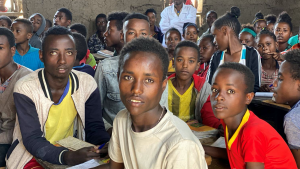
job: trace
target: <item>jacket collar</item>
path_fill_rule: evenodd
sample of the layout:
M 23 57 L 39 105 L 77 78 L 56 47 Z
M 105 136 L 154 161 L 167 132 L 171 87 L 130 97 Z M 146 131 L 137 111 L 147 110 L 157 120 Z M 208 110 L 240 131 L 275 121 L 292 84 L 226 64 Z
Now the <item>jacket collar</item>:
M 53 100 L 51 91 L 46 78 L 45 77 L 45 73 L 44 69 L 41 69 L 38 73 L 38 78 L 40 82 L 42 89 L 44 93 L 45 97 L 51 100 Z M 78 76 L 73 72 L 71 72 L 70 75 L 72 83 L 71 95 L 76 91 L 77 91 L 79 87 L 79 83 Z
M 198 76 L 195 74 L 194 73 L 192 77 L 194 81 L 194 86 L 199 92 L 203 86 L 205 82 L 205 78 Z M 175 73 L 171 75 L 167 78 L 170 79 L 176 76 L 176 73 Z

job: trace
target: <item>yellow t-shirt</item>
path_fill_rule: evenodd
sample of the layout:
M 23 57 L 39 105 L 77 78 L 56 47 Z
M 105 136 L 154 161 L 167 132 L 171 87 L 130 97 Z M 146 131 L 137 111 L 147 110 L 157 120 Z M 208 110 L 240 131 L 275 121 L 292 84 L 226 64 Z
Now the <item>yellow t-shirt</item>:
M 173 60 L 170 60 L 168 68 L 168 73 L 174 73 L 175 71 L 175 69 L 173 65 Z
M 173 85 L 171 80 L 174 78 L 170 78 L 168 81 L 168 107 L 171 112 L 173 112 L 173 114 L 177 116 L 184 121 L 187 121 L 191 119 L 195 119 L 195 109 L 196 93 L 194 89 L 194 81 L 192 82 L 190 86 L 186 91 L 185 93 L 181 95 L 176 89 Z
M 69 136 L 73 136 L 74 121 L 77 114 L 77 111 L 71 96 L 71 91 L 72 87 L 71 80 L 70 78 L 67 86 L 58 104 L 53 104 L 50 109 L 49 111 L 48 118 L 45 125 L 46 134 L 45 136 L 48 141 L 52 144 L 56 144 L 56 142 Z

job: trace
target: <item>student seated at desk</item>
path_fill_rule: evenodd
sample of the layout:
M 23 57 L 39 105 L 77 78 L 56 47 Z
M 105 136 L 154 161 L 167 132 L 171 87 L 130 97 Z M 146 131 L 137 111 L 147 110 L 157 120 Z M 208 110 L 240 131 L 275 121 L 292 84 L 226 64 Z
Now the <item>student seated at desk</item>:
M 277 49 L 278 47 L 278 42 L 276 41 L 276 37 L 273 33 L 266 29 L 264 29 L 258 34 L 256 39 L 257 43 L 257 49 L 261 57 L 262 66 L 261 68 L 262 72 L 261 77 L 261 86 L 259 90 L 261 92 L 271 92 L 274 87 L 273 85 L 273 81 L 277 78 L 278 74 L 279 67 L 281 63 L 280 61 L 278 62 L 277 60 L 281 60 L 280 55 L 280 54 Z
M 93 68 L 89 65 L 84 63 L 80 63 L 81 60 L 86 56 L 86 52 L 88 49 L 88 47 L 84 36 L 79 33 L 73 33 L 73 36 L 75 41 L 77 53 L 76 55 L 76 59 L 74 63 L 73 68 L 74 69 L 78 71 L 84 72 L 94 77 L 95 72 Z
M 16 109 L 13 94 L 14 87 L 17 81 L 31 72 L 32 71 L 18 64 L 13 61 L 13 56 L 16 50 L 15 45 L 15 38 L 12 32 L 8 28 L 1 27 L 0 30 L 0 110 L 1 114 L 0 119 L 0 168 L 5 166 L 5 157 L 9 148 L 11 145 L 13 137 L 13 132 L 15 124 L 16 118 Z
M 209 96 L 211 93 L 210 89 L 210 85 L 205 81 L 205 78 L 197 76 L 193 73 L 197 70 L 200 64 L 200 54 L 199 49 L 196 43 L 189 41 L 182 41 L 175 47 L 174 57 L 175 73 L 170 76 L 169 77 L 167 88 L 168 96 L 168 109 L 185 122 L 191 120 L 196 119 L 204 124 L 212 127 L 217 128 L 221 127 L 221 123 L 213 114 L 211 107 Z
M 283 104 L 288 103 L 291 108 L 289 112 L 285 115 L 284 120 L 284 131 L 290 148 L 292 152 L 297 163 L 298 168 L 300 168 L 300 114 L 299 116 L 300 110 L 300 53 L 300 49 L 296 49 L 286 53 L 285 57 L 285 61 L 281 65 L 279 70 L 278 77 L 274 83 L 274 96 L 276 103 L 281 103 Z
M 192 169 L 206 169 L 207 165 L 204 156 L 204 152 L 199 140 L 194 135 L 189 128 L 186 123 L 181 120 L 159 104 L 162 94 L 166 87 L 168 79 L 166 78 L 169 61 L 168 55 L 163 47 L 158 41 L 153 38 L 148 38 L 140 37 L 126 44 L 122 50 L 119 63 L 119 77 L 120 97 L 126 108 L 118 113 L 114 120 L 112 137 L 109 143 L 109 147 L 108 151 L 111 159 L 109 164 L 99 166 L 98 169 L 106 168 L 121 169 L 142 169 L 146 168 L 153 169 Z
M 225 140 L 227 153 L 231 168 L 242 169 L 269 169 L 273 168 L 288 169 L 296 169 L 297 167 L 291 152 L 283 139 L 271 125 L 260 119 L 252 112 L 247 109 L 247 107 L 251 102 L 254 96 L 254 76 L 250 69 L 241 64 L 235 63 L 224 63 L 217 68 L 212 80 L 212 86 L 211 103 L 215 116 L 220 119 L 225 131 Z M 207 154 L 213 156 L 224 154 L 225 149 L 220 149 L 206 146 L 204 148 Z M 213 151 L 217 149 L 220 151 Z
M 167 50 L 169 58 L 168 75 L 168 76 L 174 73 L 175 73 L 174 64 L 174 52 L 175 48 L 177 45 L 181 40 L 181 35 L 180 31 L 175 28 L 170 28 L 166 33 L 164 37 L 165 37 L 165 43 L 167 47 Z
M 66 148 L 62 147 L 55 147 L 56 141 L 72 136 L 96 145 L 100 145 L 109 141 L 109 135 L 105 130 L 102 118 L 100 99 L 100 94 L 95 81 L 90 75 L 72 69 L 76 58 L 76 48 L 73 36 L 71 32 L 66 28 L 57 26 L 49 29 L 46 33 L 42 43 L 42 49 L 40 52 L 40 59 L 45 63 L 45 68 L 32 73 L 19 80 L 16 84 L 14 90 L 14 99 L 17 111 L 17 117 L 13 138 L 13 142 L 7 154 L 7 168 L 22 168 L 26 169 L 40 166 L 35 159 L 36 158 L 55 164 L 74 165 L 82 163 L 91 159 L 99 157 L 99 153 L 91 151 L 96 151 L 93 147 L 83 148 L 77 151 L 70 151 Z
M 90 65 L 95 71 L 96 67 L 96 61 L 93 55 L 91 54 L 89 49 L 87 49 L 86 55 L 80 62 L 80 64 L 84 63 Z M 73 24 L 70 28 L 72 32 L 76 32 L 82 34 L 86 39 L 87 33 L 86 27 L 82 24 Z

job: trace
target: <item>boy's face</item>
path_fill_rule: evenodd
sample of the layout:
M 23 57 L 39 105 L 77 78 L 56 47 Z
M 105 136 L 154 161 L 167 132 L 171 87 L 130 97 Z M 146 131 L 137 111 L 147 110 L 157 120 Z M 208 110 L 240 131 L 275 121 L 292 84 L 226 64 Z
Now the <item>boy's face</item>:
M 150 23 L 150 27 L 155 26 L 156 21 L 156 17 L 155 13 L 151 12 L 148 12 L 147 15 L 149 19 Z
M 189 47 L 181 47 L 176 50 L 175 63 L 175 67 L 176 77 L 181 80 L 184 81 L 192 78 L 193 75 L 195 71 L 199 68 L 200 64 L 200 63 L 198 60 L 198 54 L 196 50 L 196 49 Z
M 293 79 L 290 70 L 290 63 L 284 61 L 279 68 L 278 77 L 274 82 L 274 91 L 273 89 L 274 95 L 272 96 L 274 96 L 276 103 L 278 103 L 283 104 L 288 103 L 291 105 L 295 104 L 298 100 L 299 102 L 300 85 L 300 81 L 298 80 Z
M 159 58 L 155 54 L 144 52 L 138 51 L 140 52 L 133 52 L 125 56 L 124 60 L 124 66 L 120 69 L 119 82 L 120 93 L 121 99 L 123 103 L 132 116 L 139 115 L 152 110 L 158 106 L 163 92 L 166 86 L 167 82 L 167 78 L 163 80 L 162 64 Z
M 53 24 L 56 26 L 58 25 L 64 27 L 68 28 L 66 27 L 70 26 L 71 22 L 71 20 L 68 20 L 65 13 L 63 12 L 61 12 L 57 11 L 54 16 L 53 20 Z
M 40 15 L 37 14 L 28 19 L 32 22 L 34 28 L 33 32 L 36 33 L 40 27 L 42 23 L 42 19 Z
M 124 34 L 124 39 L 126 44 L 135 38 L 142 36 L 147 37 L 150 35 L 150 23 L 143 19 L 129 19 L 131 20 L 127 20 L 124 24 L 123 30 Z
M 179 36 L 178 32 L 174 31 L 170 31 L 166 36 L 166 42 L 165 42 L 167 46 L 167 49 L 170 51 L 174 51 L 176 46 L 177 46 L 177 44 L 181 41 L 180 38 L 180 34 Z
M 255 43 L 254 37 L 249 33 L 247 32 L 243 32 L 239 34 L 239 39 L 242 45 L 243 44 L 247 46 L 254 47 Z
M 209 62 L 212 56 L 216 50 L 216 48 L 212 43 L 209 38 L 203 38 L 200 42 L 199 46 L 200 50 L 200 60 L 201 64 L 204 63 L 205 63 Z
M 206 20 L 207 23 L 209 27 L 210 29 L 213 23 L 217 18 L 216 14 L 212 12 L 208 12 L 210 13 L 207 13 Z
M 77 55 L 75 43 L 73 38 L 69 35 L 50 35 L 46 37 L 46 44 L 43 45 L 43 51 L 39 51 L 40 55 L 40 59 L 44 62 L 45 70 L 48 74 L 54 78 L 64 79 L 68 77 L 71 71 L 73 66 L 76 59 L 76 55 Z
M 3 19 L 0 19 L 0 27 L 4 27 L 10 29 L 10 26 L 9 26 L 7 21 Z
M 185 34 L 184 32 L 183 37 L 186 41 L 187 40 L 191 41 L 195 43 L 197 42 L 198 34 L 197 29 L 193 26 L 188 26 L 185 30 Z
M 264 28 L 267 27 L 266 21 L 261 20 L 257 22 L 256 23 L 254 27 L 254 29 L 257 34 L 261 32 L 260 31 Z
M 28 33 L 28 31 L 25 24 L 21 22 L 13 22 L 11 29 L 11 30 L 13 33 L 15 37 L 15 43 L 17 44 L 21 44 L 28 41 L 32 36 L 32 33 Z
M 265 35 L 260 35 L 260 36 L 257 43 L 258 43 L 257 45 L 257 49 L 260 54 L 263 60 L 264 59 L 268 59 L 273 58 L 273 55 L 270 55 L 270 53 L 276 52 L 277 46 L 278 48 L 278 43 L 274 41 L 274 40 L 271 36 L 267 35 L 263 34 Z
M 277 42 L 279 43 L 283 43 L 287 42 L 292 35 L 292 33 L 290 29 L 289 24 L 282 22 L 277 24 L 276 23 L 274 33 L 276 36 Z
M 97 30 L 101 32 L 105 32 L 106 30 L 107 25 L 107 21 L 106 18 L 101 17 L 96 19 L 98 20 L 96 21 L 97 23 L 96 22 L 97 28 Z
M 113 21 L 108 21 L 107 28 L 104 34 L 104 41 L 108 47 L 114 47 L 116 46 L 123 41 L 123 35 L 122 30 L 118 30 L 116 25 L 117 21 L 118 20 L 111 20 Z
M 14 47 L 10 47 L 7 37 L 3 35 L 0 35 L 0 70 L 5 67 L 12 61 L 12 57 L 13 57 L 15 53 L 15 49 L 17 49 L 13 46 Z
M 213 111 L 215 116 L 219 119 L 226 119 L 231 118 L 239 114 L 247 109 L 247 105 L 250 104 L 254 95 L 253 93 L 246 93 L 247 85 L 246 87 L 245 81 L 240 79 L 244 79 L 243 75 L 235 70 L 222 68 L 224 69 L 218 69 L 215 73 L 212 82 L 212 88 L 211 86 L 212 93 L 210 98 Z

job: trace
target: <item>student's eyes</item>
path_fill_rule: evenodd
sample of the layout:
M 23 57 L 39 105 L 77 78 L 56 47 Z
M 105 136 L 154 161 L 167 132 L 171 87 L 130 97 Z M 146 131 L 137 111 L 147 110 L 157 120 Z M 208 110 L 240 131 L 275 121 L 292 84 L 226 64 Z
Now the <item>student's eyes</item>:
M 192 63 L 196 62 L 193 60 L 188 61 L 191 63 Z
M 256 47 L 261 48 L 262 48 L 262 45 L 259 45 Z
M 4 47 L 0 47 L 0 50 L 4 49 L 2 48 Z
M 211 89 L 213 93 L 216 93 L 218 90 L 214 88 Z
M 55 51 L 50 52 L 51 55 L 57 55 L 57 52 Z
M 155 82 L 151 79 L 146 79 L 145 82 L 148 83 L 152 83 Z
M 132 78 L 132 77 L 127 75 L 123 77 L 125 78 L 123 79 L 127 80 L 131 80 Z
M 134 32 L 130 32 L 127 34 L 132 35 L 134 34 Z
M 267 43 L 267 46 L 270 46 L 271 43 Z
M 68 55 L 72 55 L 74 53 L 72 51 L 68 51 L 67 53 Z
M 175 38 L 175 41 L 179 41 L 179 38 Z
M 147 36 L 147 33 L 142 33 L 143 36 Z
M 177 59 L 178 62 L 181 62 L 183 60 L 181 59 Z
M 234 94 L 235 92 L 235 91 L 230 89 L 226 91 L 228 92 L 226 93 L 230 94 Z
M 21 32 L 19 31 L 21 30 L 16 30 L 17 33 Z

